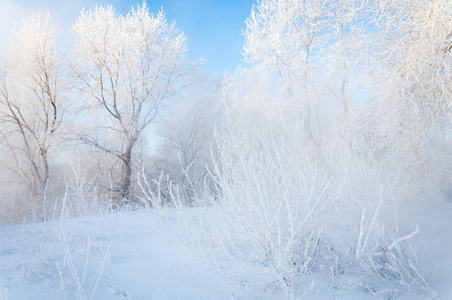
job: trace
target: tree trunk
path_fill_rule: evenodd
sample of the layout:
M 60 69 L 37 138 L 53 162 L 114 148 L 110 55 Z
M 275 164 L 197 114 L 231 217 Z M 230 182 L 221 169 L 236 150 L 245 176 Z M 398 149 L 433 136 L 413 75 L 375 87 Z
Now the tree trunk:
M 47 150 L 41 148 L 40 150 L 41 158 L 43 166 L 43 174 L 42 174 L 40 179 L 41 183 L 42 192 L 44 192 L 47 186 L 48 181 L 49 177 L 49 166 L 47 156 Z
M 135 142 L 136 139 L 131 138 L 128 142 L 126 149 L 123 155 L 122 154 L 122 159 L 124 164 L 123 169 L 123 175 L 121 189 L 121 200 L 129 200 L 131 199 L 130 190 L 131 186 L 132 168 L 132 152 Z

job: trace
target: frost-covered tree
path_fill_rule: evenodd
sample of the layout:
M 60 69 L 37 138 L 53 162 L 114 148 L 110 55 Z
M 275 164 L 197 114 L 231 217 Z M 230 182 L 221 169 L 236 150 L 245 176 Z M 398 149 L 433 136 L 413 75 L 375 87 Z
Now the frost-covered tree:
M 332 39 L 328 48 L 328 54 L 329 60 L 327 60 L 326 71 L 329 64 L 333 75 L 336 79 L 337 85 L 330 88 L 330 92 L 339 100 L 342 106 L 345 120 L 347 120 L 349 115 L 350 105 L 353 99 L 351 95 L 353 87 L 353 80 L 357 65 L 363 61 L 363 57 L 362 48 L 365 43 L 366 30 L 363 24 L 369 16 L 368 11 L 368 1 L 354 0 L 331 0 L 332 9 L 331 36 Z
M 452 57 L 452 2 L 435 0 L 435 1 L 424 0 L 420 1 L 406 0 L 389 1 L 380 0 L 375 23 L 382 29 L 379 33 L 375 51 L 379 88 L 383 90 L 384 102 L 397 107 L 395 121 L 408 117 L 413 130 L 421 134 L 427 134 L 427 130 L 437 125 L 443 127 L 450 124 L 452 113 L 452 83 L 451 61 Z
M 170 174 L 174 182 L 183 186 L 189 197 L 201 189 L 207 176 L 209 176 L 207 167 L 212 165 L 212 156 L 214 149 L 214 130 L 215 124 L 221 117 L 221 111 L 219 103 L 220 95 L 220 85 L 212 80 L 205 80 L 200 84 L 194 85 L 185 92 L 178 104 L 172 111 L 168 119 L 162 125 L 159 132 L 162 141 L 159 153 L 161 167 L 165 173 Z
M 11 44 L 2 62 L 0 76 L 0 133 L 6 154 L 3 160 L 5 166 L 11 170 L 24 182 L 28 185 L 35 196 L 41 196 L 48 182 L 50 174 L 49 154 L 57 145 L 58 141 L 57 136 L 63 117 L 65 106 L 64 90 L 66 86 L 62 56 L 56 42 L 56 27 L 51 23 L 49 13 L 46 14 L 35 14 L 29 19 L 24 21 L 18 30 L 14 32 Z
M 106 128 L 113 137 L 113 142 L 103 142 L 97 134 L 80 136 L 83 141 L 100 149 L 106 153 L 114 156 L 122 162 L 122 181 L 119 190 L 121 199 L 130 199 L 133 161 L 133 150 L 141 133 L 154 121 L 164 101 L 178 93 L 188 82 L 188 76 L 197 63 L 190 63 L 186 55 L 187 47 L 185 35 L 177 30 L 175 23 L 167 21 L 163 12 L 156 14 L 150 14 L 145 2 L 135 8 L 126 16 L 116 15 L 113 7 L 98 7 L 94 10 L 82 11 L 73 28 L 76 44 L 73 54 L 75 61 L 74 70 L 80 83 L 79 88 L 88 105 L 96 110 L 102 124 L 97 129 Z
M 325 23 L 325 1 L 318 1 L 311 3 L 304 1 L 284 1 L 262 0 L 251 10 L 251 15 L 246 22 L 247 29 L 245 33 L 246 44 L 244 48 L 246 59 L 252 63 L 262 63 L 276 69 L 276 70 L 286 86 L 287 90 L 297 106 L 302 107 L 305 130 L 311 135 L 310 125 L 311 121 L 313 96 L 309 83 L 314 56 L 319 55 L 325 40 L 319 39 Z M 303 89 L 303 96 L 299 99 L 297 94 L 293 90 L 296 84 L 301 84 Z
M 375 103 L 373 127 L 371 127 L 379 138 L 380 148 L 389 156 L 393 156 L 394 165 L 406 169 L 404 174 L 408 188 L 411 192 L 422 185 L 422 190 L 435 192 L 441 182 L 441 178 L 450 166 L 450 155 L 445 154 L 444 145 L 445 134 L 450 128 L 452 113 L 452 71 L 451 67 L 452 51 L 452 1 L 424 0 L 419 1 L 405 0 L 390 1 L 380 0 L 374 7 L 374 22 L 376 30 L 372 48 L 373 58 L 371 68 L 375 85 L 375 90 L 381 101 Z
M 332 1 L 326 0 L 259 0 L 257 6 L 253 7 L 250 17 L 246 20 L 246 24 L 244 54 L 247 61 L 253 64 L 262 64 L 275 71 L 281 79 L 281 83 L 288 93 L 296 108 L 301 109 L 300 113 L 304 121 L 304 127 L 307 134 L 312 138 L 311 121 L 315 107 L 325 89 L 322 82 L 316 73 L 321 65 L 321 58 L 326 54 L 325 47 L 331 38 L 329 30 L 332 24 L 333 8 Z

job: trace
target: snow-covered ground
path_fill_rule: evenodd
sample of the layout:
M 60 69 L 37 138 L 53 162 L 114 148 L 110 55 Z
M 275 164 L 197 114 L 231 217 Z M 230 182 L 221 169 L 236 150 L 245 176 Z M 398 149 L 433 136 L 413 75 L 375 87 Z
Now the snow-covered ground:
M 417 248 L 422 257 L 426 275 L 432 289 L 437 295 L 437 299 L 452 299 L 452 197 L 448 202 L 431 205 L 425 205 L 409 208 L 403 215 L 406 221 L 412 224 L 419 224 L 419 234 L 413 237 L 410 242 Z
M 273 285 L 258 281 L 265 277 L 265 269 L 244 268 L 240 262 L 232 260 L 215 263 L 201 258 L 181 238 L 176 226 L 185 226 L 176 210 L 167 209 L 165 213 L 144 210 L 119 212 L 67 220 L 12 226 L 0 226 L 0 299 L 193 299 L 280 299 L 285 297 L 284 293 Z M 452 202 L 427 207 L 414 207 L 400 215 L 406 222 L 419 224 L 420 233 L 411 240 L 423 253 L 423 260 L 432 290 L 437 294 L 436 299 L 452 299 Z M 313 275 L 305 286 L 303 299 L 365 299 L 373 297 L 354 290 L 350 291 L 328 288 L 329 278 L 317 278 Z M 413 295 L 400 295 L 399 299 L 413 299 Z

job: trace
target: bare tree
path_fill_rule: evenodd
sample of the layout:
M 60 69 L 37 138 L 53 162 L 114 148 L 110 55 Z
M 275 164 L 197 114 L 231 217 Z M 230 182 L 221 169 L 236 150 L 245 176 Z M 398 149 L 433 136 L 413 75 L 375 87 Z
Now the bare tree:
M 343 108 L 345 120 L 348 120 L 350 102 L 353 77 L 353 72 L 356 71 L 356 67 L 362 60 L 363 53 L 361 48 L 364 43 L 363 33 L 365 31 L 361 23 L 368 17 L 368 1 L 354 0 L 336 0 L 331 1 L 332 9 L 332 42 L 330 47 L 328 47 L 329 55 L 332 59 L 328 62 L 332 65 L 333 71 L 338 73 L 335 77 L 339 79 L 339 88 L 335 87 L 331 89 L 332 94 L 339 100 Z
M 245 33 L 246 42 L 244 47 L 246 60 L 251 63 L 258 64 L 264 64 L 277 72 L 295 106 L 300 109 L 304 122 L 304 127 L 307 134 L 312 140 L 311 121 L 314 106 L 319 99 L 323 88 L 316 86 L 320 81 L 314 81 L 315 70 L 319 67 L 319 60 L 325 52 L 325 46 L 331 38 L 327 31 L 330 27 L 332 10 L 331 1 L 323 0 L 308 1 L 288 0 L 262 0 L 253 9 L 250 16 L 246 21 L 247 29 Z
M 65 107 L 65 99 L 63 92 L 65 88 L 64 67 L 61 54 L 56 42 L 56 27 L 52 24 L 48 13 L 43 15 L 39 14 L 35 14 L 28 20 L 23 21 L 22 26 L 15 32 L 7 56 L 4 60 L 0 74 L 0 121 L 2 125 L 0 129 L 0 134 L 8 154 L 9 168 L 28 184 L 35 196 L 41 195 L 47 184 L 50 176 L 49 155 L 50 151 L 56 147 L 58 130 L 61 124 Z
M 212 165 L 212 155 L 211 151 L 214 147 L 214 129 L 215 123 L 221 116 L 221 111 L 219 103 L 220 95 L 220 83 L 215 84 L 212 80 L 206 80 L 200 85 L 194 85 L 186 91 L 168 119 L 162 125 L 159 132 L 162 142 L 159 155 L 163 163 L 162 168 L 166 169 L 166 173 L 170 173 L 174 177 L 175 183 L 180 184 L 185 188 L 188 196 L 192 196 L 199 188 L 203 186 L 203 182 L 208 174 L 207 167 Z
M 452 107 L 450 99 L 452 98 L 452 73 L 451 69 L 452 49 L 452 1 L 432 1 L 424 0 L 420 1 L 406 0 L 389 1 L 381 0 L 378 7 L 378 17 L 374 20 L 380 29 L 375 49 L 375 57 L 379 68 L 376 68 L 377 83 L 385 103 L 391 106 L 395 104 L 400 115 L 393 120 L 400 120 L 409 113 L 412 122 L 416 124 L 416 131 L 425 135 L 427 130 L 437 125 L 444 127 L 451 123 Z
M 246 41 L 244 48 L 245 59 L 255 66 L 264 67 L 276 72 L 280 79 L 280 85 L 284 87 L 296 110 L 300 111 L 299 115 L 303 118 L 305 131 L 312 141 L 315 135 L 314 120 L 319 125 L 318 107 L 322 99 L 326 97 L 329 91 L 340 103 L 343 110 L 344 118 L 347 119 L 349 108 L 352 71 L 355 69 L 359 46 L 363 42 L 354 36 L 362 29 L 360 22 L 367 16 L 365 9 L 369 1 L 342 0 L 261 0 L 253 9 L 250 16 L 246 21 L 247 28 L 244 34 Z
M 120 143 L 116 145 L 102 142 L 96 135 L 84 135 L 79 137 L 85 142 L 119 159 L 123 165 L 121 186 L 119 190 L 121 199 L 130 199 L 130 191 L 133 160 L 133 150 L 140 135 L 155 119 L 165 99 L 172 97 L 188 84 L 187 77 L 196 66 L 196 62 L 190 63 L 186 55 L 187 48 L 184 34 L 178 32 L 175 23 L 167 23 L 164 13 L 150 14 L 145 2 L 135 8 L 126 16 L 117 16 L 112 6 L 107 8 L 99 7 L 92 11 L 82 11 L 73 29 L 77 43 L 73 53 L 75 60 L 74 71 L 80 83 L 79 89 L 86 98 L 88 103 L 107 123 L 102 125 L 115 134 Z
M 446 132 L 450 129 L 452 117 L 452 72 L 451 68 L 452 50 L 452 1 L 424 0 L 419 1 L 405 0 L 390 1 L 380 0 L 374 8 L 374 26 L 377 30 L 372 47 L 373 63 L 370 68 L 376 93 L 381 100 L 375 104 L 373 127 L 380 138 L 381 150 L 391 156 L 394 164 L 404 169 L 408 192 L 419 191 L 435 193 L 440 187 L 444 174 L 451 173 L 450 156 L 447 152 Z

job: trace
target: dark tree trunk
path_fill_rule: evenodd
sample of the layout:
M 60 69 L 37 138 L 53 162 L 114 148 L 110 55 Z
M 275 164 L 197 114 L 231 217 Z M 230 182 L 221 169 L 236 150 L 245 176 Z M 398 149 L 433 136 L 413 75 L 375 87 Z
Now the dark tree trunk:
M 45 189 L 46 189 L 49 178 L 49 166 L 47 156 L 47 150 L 41 148 L 40 150 L 41 158 L 43 166 L 43 174 L 42 174 L 40 179 L 41 183 L 41 187 L 44 194 Z
M 121 200 L 130 200 L 131 198 L 131 188 L 132 166 L 132 151 L 135 143 L 135 139 L 131 139 L 130 141 L 129 139 L 127 146 L 123 155 L 122 156 L 123 164 L 124 164 L 123 168 L 123 172 L 121 190 Z

